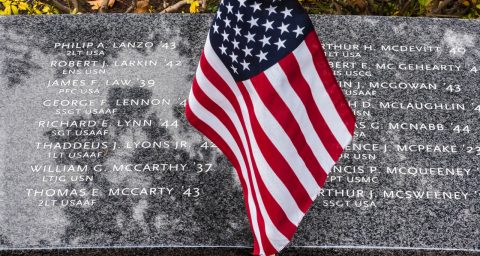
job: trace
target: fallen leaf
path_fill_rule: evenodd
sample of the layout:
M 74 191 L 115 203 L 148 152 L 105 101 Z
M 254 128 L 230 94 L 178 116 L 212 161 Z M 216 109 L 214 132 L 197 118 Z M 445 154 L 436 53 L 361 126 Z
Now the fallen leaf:
M 20 2 L 18 6 L 19 10 L 27 10 L 29 6 L 28 5 L 28 4 L 24 2 Z
M 191 2 L 190 5 L 190 13 L 197 13 L 199 12 L 199 8 L 200 4 L 199 2 L 195 0 L 196 1 Z
M 86 2 L 91 5 L 91 9 L 93 10 L 97 10 L 100 9 L 100 8 L 102 4 L 103 0 L 90 0 Z M 108 2 L 108 6 L 109 8 L 113 6 L 115 2 L 115 0 L 109 0 Z
M 137 3 L 136 7 L 134 11 L 134 13 L 147 13 L 149 9 L 149 0 L 138 0 Z
M 12 12 L 14 15 L 18 15 L 19 14 L 19 10 L 18 10 L 17 6 L 13 5 L 11 6 Z

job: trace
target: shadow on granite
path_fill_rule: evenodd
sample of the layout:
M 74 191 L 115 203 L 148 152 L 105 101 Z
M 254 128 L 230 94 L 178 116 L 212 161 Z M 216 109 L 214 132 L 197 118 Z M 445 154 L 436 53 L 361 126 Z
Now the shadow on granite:
M 185 255 L 192 256 L 251 256 L 251 249 L 247 248 L 242 249 L 220 248 L 139 248 L 131 248 L 129 249 L 86 249 L 64 250 L 39 250 L 17 251 L 0 251 L 0 256 L 79 256 L 168 256 L 181 256 Z M 363 250 L 353 249 L 323 249 L 301 248 L 290 248 L 281 253 L 280 256 L 469 256 L 480 255 L 480 252 L 456 251 L 450 251 L 408 250 L 395 250 L 367 249 Z

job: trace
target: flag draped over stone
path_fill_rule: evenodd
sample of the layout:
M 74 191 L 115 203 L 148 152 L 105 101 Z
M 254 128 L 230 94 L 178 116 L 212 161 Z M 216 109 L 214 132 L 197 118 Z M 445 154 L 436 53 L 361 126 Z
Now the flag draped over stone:
M 297 0 L 266 0 L 262 1 L 240 0 L 223 0 L 213 21 L 193 83 L 186 109 L 186 116 L 190 123 L 215 143 L 231 161 L 242 183 L 244 197 L 254 239 L 254 255 L 268 255 L 278 252 L 289 243 L 303 217 L 317 196 L 326 180 L 328 173 L 338 159 L 345 146 L 351 141 L 355 123 L 355 119 L 331 70 L 311 21 Z

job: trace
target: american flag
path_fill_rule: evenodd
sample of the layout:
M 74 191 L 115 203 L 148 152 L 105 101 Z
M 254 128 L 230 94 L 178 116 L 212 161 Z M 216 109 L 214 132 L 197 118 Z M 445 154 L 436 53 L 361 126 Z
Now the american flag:
M 223 151 L 235 168 L 242 184 L 244 197 L 254 239 L 254 255 L 270 255 L 282 250 L 290 241 L 303 217 L 317 196 L 326 180 L 328 173 L 338 159 L 345 146 L 351 141 L 355 123 L 355 118 L 331 70 L 311 21 L 297 0 L 222 0 L 208 36 L 193 83 L 186 110 L 187 119 Z

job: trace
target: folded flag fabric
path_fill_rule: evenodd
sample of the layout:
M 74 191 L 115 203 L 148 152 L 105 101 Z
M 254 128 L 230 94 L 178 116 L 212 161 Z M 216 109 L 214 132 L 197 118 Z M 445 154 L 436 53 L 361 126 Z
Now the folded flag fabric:
M 254 240 L 254 255 L 269 255 L 278 252 L 286 246 L 292 238 L 300 222 L 317 196 L 325 182 L 328 174 L 347 144 L 351 141 L 355 124 L 355 118 L 331 70 L 311 21 L 297 0 L 223 0 L 216 14 L 203 51 L 186 107 L 186 116 L 190 123 L 217 145 L 233 164 L 242 183 L 244 198 Z

